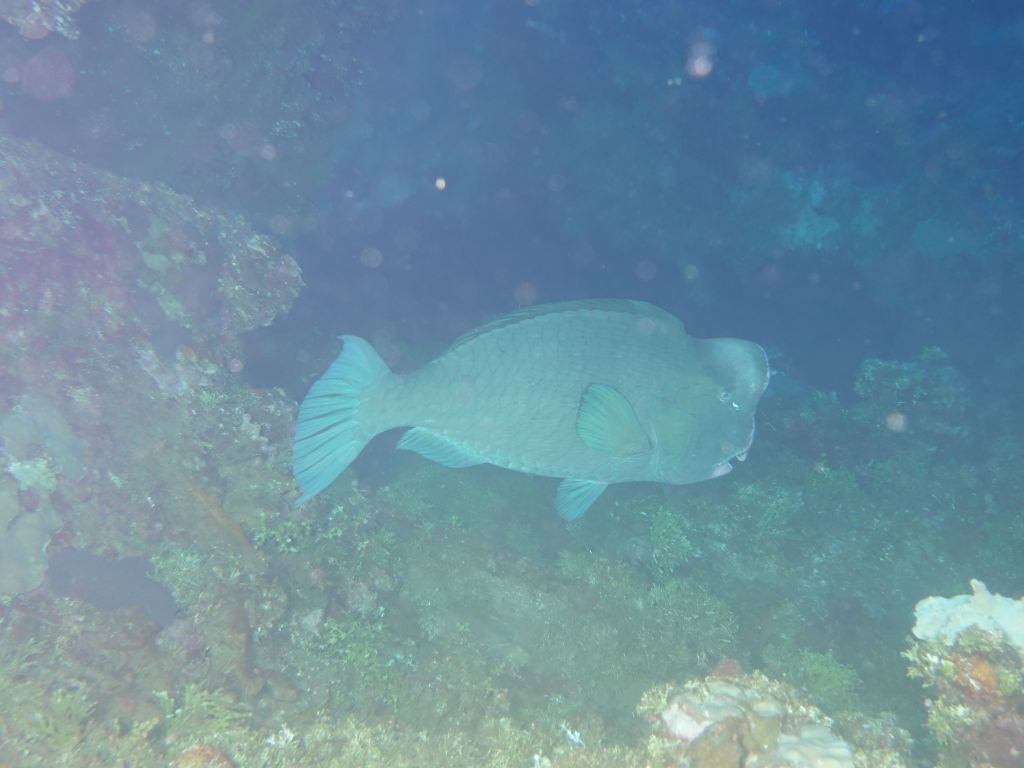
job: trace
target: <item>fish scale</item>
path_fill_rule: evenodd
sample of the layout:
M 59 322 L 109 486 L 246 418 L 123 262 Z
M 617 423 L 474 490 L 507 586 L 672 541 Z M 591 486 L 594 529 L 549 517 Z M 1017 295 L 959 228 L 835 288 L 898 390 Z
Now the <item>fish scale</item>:
M 315 495 L 343 471 L 375 434 L 396 427 L 411 427 L 398 445 L 450 467 L 487 463 L 518 471 L 565 479 L 556 502 L 564 517 L 578 517 L 611 482 L 652 481 L 683 484 L 720 476 L 731 469 L 730 459 L 744 454 L 752 442 L 754 411 L 769 378 L 762 348 L 742 339 L 692 339 L 675 317 L 647 303 L 618 300 L 595 300 L 544 305 L 514 312 L 463 336 L 445 353 L 416 372 L 391 373 L 367 341 L 348 336 L 340 357 L 311 389 L 298 414 L 294 460 L 295 475 L 303 491 L 301 502 Z
M 581 443 L 575 430 L 578 403 L 587 385 L 598 380 L 615 386 L 629 397 L 631 379 L 661 374 L 658 358 L 643 359 L 643 349 L 629 350 L 625 330 L 634 323 L 622 323 L 623 313 L 592 309 L 550 314 L 501 327 L 474 337 L 411 376 L 398 380 L 398 390 L 391 399 L 399 408 L 391 425 L 423 424 L 457 442 L 474 446 L 485 462 L 521 471 L 528 465 L 537 468 L 527 471 L 548 476 L 622 480 L 635 479 L 627 467 L 617 466 L 614 458 Z M 401 414 L 401 404 L 411 401 L 416 403 L 415 413 Z M 634 404 L 642 403 L 642 393 L 634 392 Z M 445 402 L 439 402 L 438 393 L 452 394 Z

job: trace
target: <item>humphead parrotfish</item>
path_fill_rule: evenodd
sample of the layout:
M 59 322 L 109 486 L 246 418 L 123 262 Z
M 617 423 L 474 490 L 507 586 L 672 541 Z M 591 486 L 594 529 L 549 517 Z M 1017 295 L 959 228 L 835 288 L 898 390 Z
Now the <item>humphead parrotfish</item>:
M 732 459 L 743 460 L 754 439 L 754 413 L 770 377 L 765 351 L 753 342 L 735 339 L 697 339 L 688 335 L 679 319 L 648 303 L 623 300 L 588 300 L 534 306 L 510 313 L 462 336 L 441 356 L 412 373 L 393 373 L 369 343 L 357 336 L 344 336 L 341 354 L 309 391 L 298 413 L 293 459 L 294 474 L 305 502 L 331 484 L 376 434 L 397 427 L 409 427 L 397 445 L 448 467 L 466 467 L 486 463 L 530 474 L 561 478 L 555 506 L 562 518 L 573 520 L 585 512 L 609 484 L 636 481 L 689 484 L 729 473 Z

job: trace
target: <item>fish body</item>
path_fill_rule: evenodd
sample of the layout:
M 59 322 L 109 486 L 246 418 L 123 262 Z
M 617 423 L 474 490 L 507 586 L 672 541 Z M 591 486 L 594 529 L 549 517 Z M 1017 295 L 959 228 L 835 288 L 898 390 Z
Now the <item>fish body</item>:
M 410 427 L 398 445 L 447 466 L 462 467 L 486 463 L 530 474 L 564 478 L 555 500 L 558 511 L 568 520 L 580 516 L 611 482 L 648 481 L 685 485 L 728 473 L 733 458 L 743 458 L 753 439 L 755 409 L 770 377 L 764 351 L 752 342 L 733 339 L 696 339 L 687 334 L 680 320 L 648 303 L 618 300 L 595 300 L 542 305 L 511 313 L 463 336 L 439 357 L 418 370 L 403 374 L 392 373 L 366 341 L 346 335 L 341 355 L 313 387 L 299 409 L 293 467 L 305 501 L 330 484 L 376 434 L 395 427 Z

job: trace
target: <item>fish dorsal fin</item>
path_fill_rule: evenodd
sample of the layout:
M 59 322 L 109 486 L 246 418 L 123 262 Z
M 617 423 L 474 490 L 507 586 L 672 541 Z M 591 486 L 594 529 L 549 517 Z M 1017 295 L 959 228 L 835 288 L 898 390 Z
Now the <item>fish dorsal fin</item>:
M 415 427 L 406 431 L 396 446 L 400 449 L 414 451 L 426 458 L 444 466 L 452 468 L 462 468 L 482 464 L 484 460 L 470 451 L 442 436 L 422 427 Z
M 570 521 L 577 519 L 591 506 L 607 487 L 607 483 L 583 480 L 565 479 L 560 484 L 556 493 L 556 509 L 563 520 Z
M 658 307 L 645 302 L 622 299 L 591 299 L 575 301 L 557 302 L 522 308 L 496 318 L 460 336 L 451 346 L 448 351 L 452 351 L 472 341 L 509 326 L 550 315 L 572 312 L 601 312 L 630 314 L 636 316 L 669 321 L 673 324 L 680 325 L 679 320 Z
M 581 398 L 576 421 L 576 431 L 583 443 L 592 448 L 623 458 L 644 453 L 651 449 L 651 441 L 639 422 L 631 405 L 624 395 L 612 386 L 600 383 L 592 383 L 586 389 Z

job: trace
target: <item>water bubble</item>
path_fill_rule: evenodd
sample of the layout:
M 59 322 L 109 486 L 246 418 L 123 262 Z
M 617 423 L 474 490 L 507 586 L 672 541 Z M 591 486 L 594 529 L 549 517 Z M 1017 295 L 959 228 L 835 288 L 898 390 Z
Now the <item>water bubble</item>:
M 635 267 L 635 273 L 638 279 L 645 282 L 653 280 L 657 272 L 657 266 L 653 261 L 646 259 L 638 261 Z
M 289 218 L 282 214 L 274 214 L 269 221 L 269 226 L 272 232 L 278 235 L 284 235 L 288 234 L 291 228 L 291 222 Z
M 20 34 L 27 40 L 39 40 L 45 38 L 50 32 L 46 25 L 45 20 L 41 12 L 29 14 L 22 22 L 19 27 Z
M 685 68 L 688 76 L 695 79 L 701 79 L 710 75 L 714 67 L 714 58 L 717 52 L 717 41 L 719 36 L 716 30 L 708 28 L 701 29 L 696 38 L 690 45 Z
M 130 41 L 138 45 L 143 45 L 150 42 L 156 37 L 157 29 L 157 22 L 153 15 L 145 11 L 125 6 L 122 10 L 118 21 L 122 32 Z
M 456 90 L 464 93 L 474 90 L 483 79 L 484 73 L 482 65 L 477 59 L 466 56 L 460 56 L 452 60 L 448 69 L 448 79 Z
M 222 22 L 222 18 L 212 6 L 205 3 L 194 5 L 190 12 L 190 20 L 192 24 L 198 27 L 212 27 L 219 26 Z
M 885 428 L 891 432 L 898 433 L 906 432 L 908 421 L 906 415 L 898 411 L 892 411 L 885 418 Z
M 698 79 L 708 76 L 713 71 L 713 63 L 710 56 L 702 55 L 696 55 L 687 60 L 687 73 L 690 77 Z
M 547 186 L 549 191 L 556 194 L 562 192 L 565 188 L 567 180 L 565 175 L 560 173 L 552 173 L 547 180 Z
M 51 46 L 38 51 L 25 62 L 20 75 L 22 91 L 31 98 L 41 101 L 54 101 L 71 97 L 75 80 L 75 71 L 68 57 L 63 51 Z
M 377 269 L 383 264 L 384 256 L 380 249 L 371 246 L 363 248 L 359 255 L 359 259 L 362 265 L 369 269 Z
M 529 281 L 522 281 L 516 287 L 514 291 L 514 297 L 516 302 L 522 306 L 529 306 L 536 302 L 538 295 L 538 290 L 535 284 Z

